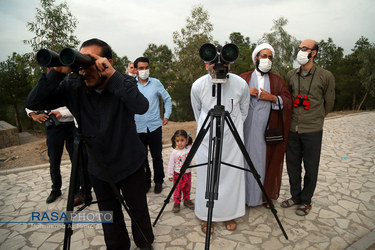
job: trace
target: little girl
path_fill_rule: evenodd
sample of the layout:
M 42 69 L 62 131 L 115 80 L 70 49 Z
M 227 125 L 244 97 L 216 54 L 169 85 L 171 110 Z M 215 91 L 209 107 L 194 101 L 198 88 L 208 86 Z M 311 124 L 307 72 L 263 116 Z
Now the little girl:
M 192 142 L 192 139 L 185 130 L 177 130 L 174 134 L 171 139 L 173 149 L 170 158 L 168 168 L 168 174 L 169 180 L 175 183 L 180 174 L 180 170 L 183 165 L 190 150 Z M 181 194 L 183 194 L 184 206 L 194 210 L 194 203 L 190 200 L 191 178 L 191 169 L 187 168 L 185 172 L 181 178 L 174 192 L 174 201 L 173 212 L 176 213 L 180 211 Z

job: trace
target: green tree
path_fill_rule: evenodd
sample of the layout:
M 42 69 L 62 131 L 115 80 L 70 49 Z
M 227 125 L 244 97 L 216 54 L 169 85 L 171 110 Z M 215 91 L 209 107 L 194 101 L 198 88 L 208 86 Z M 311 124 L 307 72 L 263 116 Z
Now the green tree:
M 113 65 L 116 70 L 122 73 L 125 73 L 126 71 L 127 66 L 130 61 L 127 56 L 123 56 L 123 57 L 118 56 L 113 50 L 112 53 L 112 58 L 114 65 Z
M 40 0 L 41 8 L 36 8 L 35 21 L 33 22 L 27 22 L 28 30 L 35 34 L 35 36 L 28 40 L 24 40 L 23 42 L 31 46 L 33 51 L 29 56 L 31 67 L 34 69 L 32 79 L 33 83 L 36 83 L 41 73 L 45 70 L 38 65 L 35 59 L 35 55 L 40 49 L 45 48 L 55 51 L 59 53 L 64 47 L 77 48 L 80 42 L 74 34 L 78 22 L 71 12 L 66 2 L 55 4 L 55 0 Z
M 278 19 L 273 21 L 274 25 L 271 29 L 271 33 L 264 33 L 262 37 L 258 43 L 267 42 L 273 46 L 275 53 L 273 62 L 272 71 L 279 74 L 284 78 L 285 78 L 287 72 L 293 68 L 293 63 L 298 52 L 298 47 L 300 43 L 296 38 L 289 34 L 284 28 L 288 22 L 287 18 L 281 17 Z
M 28 22 L 27 25 L 28 29 L 36 35 L 32 38 L 24 41 L 25 44 L 29 44 L 35 53 L 42 48 L 47 48 L 57 52 L 66 47 L 70 47 L 75 48 L 79 45 L 79 41 L 74 34 L 78 22 L 77 20 L 70 11 L 66 1 L 55 6 L 55 0 L 41 0 L 41 8 L 36 8 L 35 22 Z
M 251 56 L 253 50 L 255 49 L 256 45 L 255 43 L 251 43 L 249 37 L 245 37 L 239 32 L 232 32 L 229 37 L 230 43 L 233 43 L 237 45 L 239 49 L 239 57 L 235 62 L 235 63 L 231 65 L 231 72 L 235 73 L 236 74 L 240 74 L 250 70 L 250 69 L 254 67 Z
M 173 33 L 173 42 L 176 44 L 175 53 L 177 60 L 176 65 L 173 67 L 176 73 L 176 80 L 170 87 L 170 93 L 172 97 L 174 108 L 171 119 L 179 121 L 186 121 L 193 120 L 194 118 L 190 100 L 190 92 L 192 84 L 199 77 L 207 73 L 203 62 L 199 56 L 199 48 L 205 43 L 212 42 L 212 37 L 211 33 L 213 29 L 213 25 L 209 22 L 209 16 L 208 12 L 204 10 L 202 6 L 199 5 L 194 7 L 191 12 L 191 16 L 187 17 L 186 22 L 186 26 L 178 32 L 177 31 Z
M 173 54 L 171 49 L 169 49 L 167 45 L 161 45 L 157 46 L 156 44 L 150 43 L 147 48 L 143 54 L 143 56 L 148 58 L 150 61 L 150 75 L 155 78 L 159 79 L 167 90 L 175 80 L 175 74 L 172 67 L 173 61 Z
M 28 62 L 27 56 L 23 56 L 13 53 L 12 57 L 8 57 L 6 61 L 0 63 L 0 105 L 4 108 L 2 111 L 2 116 L 11 123 L 15 122 L 19 132 L 22 132 L 22 117 L 26 119 L 24 108 L 24 100 L 28 93 L 31 89 L 31 85 L 29 82 L 29 77 L 31 73 L 31 69 Z
M 332 38 L 328 38 L 327 42 L 323 40 L 322 39 L 319 43 L 319 49 L 316 57 L 315 58 L 315 63 L 320 66 L 332 72 L 333 73 L 335 73 L 337 67 L 340 63 L 343 58 L 343 48 L 338 46 L 334 44 Z
M 366 99 L 369 97 L 374 97 L 375 95 L 374 91 L 375 89 L 375 44 L 368 41 L 368 39 L 363 36 L 356 42 L 353 55 L 358 59 L 358 61 L 360 64 L 360 68 L 358 72 L 358 75 L 360 79 L 360 89 L 364 90 L 364 94 L 358 108 L 359 111 L 365 103 Z

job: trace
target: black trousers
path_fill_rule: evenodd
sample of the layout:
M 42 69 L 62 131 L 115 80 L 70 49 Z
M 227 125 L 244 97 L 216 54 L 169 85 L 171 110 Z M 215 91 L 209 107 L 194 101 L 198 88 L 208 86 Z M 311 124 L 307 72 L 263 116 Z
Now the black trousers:
M 122 211 L 122 205 L 116 198 L 108 183 L 99 179 L 92 175 L 90 175 L 91 180 L 98 202 L 99 211 L 113 211 L 113 223 L 103 223 L 104 238 L 106 243 L 107 249 L 130 249 L 130 240 Z M 147 203 L 144 181 L 144 170 L 141 168 L 130 176 L 116 184 L 117 187 L 121 192 L 128 207 L 130 212 L 134 217 L 150 244 L 153 242 L 154 238 Z M 147 245 L 138 229 L 132 221 L 131 225 L 134 242 L 139 248 L 148 246 Z
M 305 204 L 311 204 L 311 200 L 315 190 L 317 182 L 321 148 L 323 131 L 318 131 L 318 132 L 298 134 L 300 133 L 290 132 L 287 146 L 286 157 L 287 170 L 289 175 L 290 191 L 293 198 Z M 305 173 L 303 181 L 303 188 L 302 185 L 302 160 L 304 167 Z
M 165 176 L 164 173 L 162 154 L 162 127 L 160 127 L 154 131 L 145 133 L 138 133 L 139 137 L 146 148 L 149 148 L 151 154 L 153 165 L 154 175 L 154 179 L 153 179 L 155 183 L 162 183 Z M 146 177 L 145 175 L 146 183 L 151 183 L 151 172 L 147 157 L 144 163 Z
M 46 133 L 47 137 L 46 143 L 48 148 L 48 153 L 50 165 L 50 173 L 52 184 L 52 191 L 60 191 L 62 185 L 62 181 L 60 169 L 61 160 L 63 152 L 64 144 L 65 144 L 66 149 L 69 154 L 71 160 L 73 159 L 75 127 L 74 122 L 67 122 L 57 126 L 51 126 L 47 127 Z

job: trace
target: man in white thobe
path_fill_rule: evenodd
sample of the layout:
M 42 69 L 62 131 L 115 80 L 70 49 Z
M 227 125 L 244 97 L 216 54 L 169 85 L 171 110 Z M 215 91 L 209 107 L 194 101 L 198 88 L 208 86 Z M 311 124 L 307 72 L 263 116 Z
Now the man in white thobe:
M 212 222 L 225 222 L 225 225 L 228 230 L 233 230 L 237 227 L 234 219 L 245 215 L 245 184 L 244 171 L 221 164 L 218 194 L 218 200 L 214 200 Z M 236 75 L 228 73 L 228 77 L 226 82 L 222 84 L 221 104 L 225 106 L 225 110 L 229 112 L 241 138 L 243 141 L 243 123 L 247 117 L 250 98 L 247 84 L 243 79 Z M 193 83 L 191 91 L 191 98 L 192 106 L 197 124 L 197 130 L 199 131 L 208 113 L 217 103 L 217 96 L 212 97 L 212 86 L 213 84 L 211 75 L 207 74 L 199 78 Z M 244 158 L 227 124 L 224 124 L 224 132 L 222 156 L 222 161 L 240 167 L 244 167 Z M 208 210 L 205 197 L 206 184 L 207 166 L 197 167 L 196 198 L 195 213 L 198 218 L 203 221 L 207 221 L 207 216 Z M 207 163 L 208 159 L 209 133 L 207 133 L 196 154 L 196 164 Z M 208 71 L 212 71 L 214 64 L 209 65 L 205 64 Z M 206 231 L 202 223 L 202 230 Z

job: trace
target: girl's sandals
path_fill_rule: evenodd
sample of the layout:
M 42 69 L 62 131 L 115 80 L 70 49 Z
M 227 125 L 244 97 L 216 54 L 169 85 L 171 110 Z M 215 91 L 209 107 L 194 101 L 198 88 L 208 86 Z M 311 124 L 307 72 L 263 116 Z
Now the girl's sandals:
M 280 206 L 283 208 L 288 208 L 292 206 L 300 204 L 298 201 L 292 198 L 285 200 L 282 202 L 281 202 Z
M 300 205 L 297 209 L 295 213 L 300 216 L 304 216 L 308 215 L 312 207 L 312 206 L 307 204 L 304 204 Z
M 201 224 L 201 229 L 204 234 L 206 234 L 207 230 L 207 221 L 202 221 Z M 211 223 L 211 235 L 214 231 L 214 225 L 215 224 Z
M 225 221 L 224 223 L 227 230 L 230 231 L 234 231 L 236 229 L 237 225 L 235 221 L 236 220 L 228 220 L 230 221 Z

